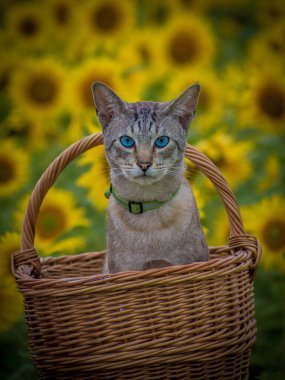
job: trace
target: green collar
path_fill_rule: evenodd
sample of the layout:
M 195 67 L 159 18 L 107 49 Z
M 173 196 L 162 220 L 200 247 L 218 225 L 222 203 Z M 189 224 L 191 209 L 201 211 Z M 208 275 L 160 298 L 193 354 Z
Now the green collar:
M 108 200 L 112 194 L 113 196 L 119 205 L 126 209 L 130 212 L 134 214 L 140 214 L 146 211 L 157 209 L 175 197 L 179 190 L 180 186 L 178 188 L 171 196 L 168 200 L 162 201 L 149 201 L 141 202 L 129 201 L 119 196 L 116 192 L 114 186 L 111 184 L 109 189 L 105 192 L 105 196 Z

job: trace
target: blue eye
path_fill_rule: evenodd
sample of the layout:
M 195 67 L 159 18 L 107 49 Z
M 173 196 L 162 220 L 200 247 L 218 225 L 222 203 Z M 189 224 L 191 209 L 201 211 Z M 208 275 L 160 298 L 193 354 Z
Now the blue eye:
M 155 141 L 155 146 L 159 148 L 162 148 L 168 145 L 169 141 L 169 137 L 167 136 L 160 136 L 162 137 L 158 137 Z
M 128 136 L 121 136 L 120 139 L 121 144 L 125 147 L 128 148 L 134 147 L 135 143 L 134 139 Z

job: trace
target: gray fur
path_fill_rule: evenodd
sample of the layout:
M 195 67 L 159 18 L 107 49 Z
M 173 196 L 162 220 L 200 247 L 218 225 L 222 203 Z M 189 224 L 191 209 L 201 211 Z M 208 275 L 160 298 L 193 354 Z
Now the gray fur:
M 200 223 L 199 215 L 192 191 L 184 176 L 185 166 L 183 159 L 188 127 L 194 115 L 198 100 L 200 88 L 199 84 L 194 84 L 185 91 L 176 99 L 169 103 L 147 102 L 127 103 L 122 100 L 108 87 L 102 83 L 97 82 L 92 85 L 94 100 L 98 116 L 103 128 L 105 151 L 110 167 L 111 182 L 120 196 L 128 200 L 142 202 L 155 200 L 159 201 L 168 200 L 175 191 L 180 188 L 175 197 L 159 208 L 139 214 L 133 214 L 119 205 L 111 195 L 108 208 L 107 245 L 107 254 L 103 273 L 112 273 L 124 271 L 134 271 L 166 266 L 184 264 L 208 260 L 208 247 Z M 123 135 L 131 136 L 135 141 L 135 147 L 130 149 L 122 146 L 119 139 Z M 170 140 L 166 147 L 158 149 L 154 147 L 154 141 L 161 136 L 168 136 Z M 141 165 L 149 165 L 148 170 L 144 172 Z

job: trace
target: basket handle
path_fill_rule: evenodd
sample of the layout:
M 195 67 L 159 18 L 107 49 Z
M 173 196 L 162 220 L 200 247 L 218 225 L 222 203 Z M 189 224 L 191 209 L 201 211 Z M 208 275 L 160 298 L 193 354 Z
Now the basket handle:
M 52 186 L 60 174 L 70 162 L 86 151 L 103 143 L 103 135 L 101 132 L 93 134 L 83 138 L 67 148 L 50 164 L 38 181 L 31 195 L 22 224 L 22 231 L 21 250 L 29 250 L 34 248 L 35 228 L 37 219 L 41 205 L 47 192 Z
M 230 239 L 236 236 L 246 235 L 238 205 L 235 197 L 227 182 L 219 170 L 208 157 L 187 143 L 185 151 L 185 157 L 187 158 L 196 165 L 198 169 L 202 171 L 211 181 L 214 185 L 220 196 L 220 197 L 224 204 L 228 217 L 230 225 Z
M 81 154 L 92 148 L 102 144 L 104 135 L 100 132 L 83 138 L 70 146 L 66 149 L 50 164 L 37 183 L 30 198 L 23 221 L 22 232 L 21 251 L 16 254 L 18 266 L 31 263 L 40 270 L 40 265 L 38 256 L 34 247 L 35 227 L 41 204 L 46 194 L 53 184 L 59 175 L 69 163 Z M 238 205 L 234 195 L 229 186 L 217 167 L 202 153 L 187 143 L 185 151 L 185 157 L 191 160 L 212 182 L 218 191 L 226 209 L 230 225 L 230 240 L 229 244 L 232 249 L 245 245 L 243 238 L 248 242 L 248 237 L 244 229 Z M 239 246 L 240 240 L 242 244 Z

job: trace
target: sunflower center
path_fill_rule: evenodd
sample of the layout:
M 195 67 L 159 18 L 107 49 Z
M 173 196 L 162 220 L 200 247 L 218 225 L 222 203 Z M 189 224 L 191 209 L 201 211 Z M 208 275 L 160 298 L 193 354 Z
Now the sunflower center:
M 181 0 L 179 1 L 183 4 L 182 5 L 186 7 L 193 6 L 193 0 Z
M 85 107 L 93 109 L 94 105 L 94 103 L 91 88 L 91 84 L 94 82 L 98 81 L 102 82 L 106 84 L 110 87 L 113 87 L 112 81 L 110 79 L 106 74 L 106 76 L 98 74 L 99 75 L 94 74 L 96 75 L 91 75 L 83 80 L 80 87 L 81 96 L 83 104 Z
M 8 129 L 7 130 L 7 135 L 10 137 L 20 137 L 29 138 L 30 133 L 32 128 L 32 124 L 28 121 L 26 121 L 22 120 L 20 125 L 16 124 L 17 125 L 9 125 Z
M 57 4 L 57 5 L 54 10 L 55 18 L 59 25 L 64 25 L 69 21 L 70 15 L 70 10 L 66 4 L 62 3 L 63 4 Z
M 3 157 L 0 157 L 0 186 L 7 183 L 13 179 L 15 174 L 15 169 L 11 161 Z
M 29 38 L 34 36 L 38 33 L 39 29 L 39 24 L 37 20 L 31 16 L 27 17 L 21 20 L 20 21 L 18 27 L 20 34 L 24 36 Z
M 45 105 L 50 103 L 53 102 L 58 92 L 58 87 L 56 83 L 50 78 L 46 77 L 36 77 L 32 79 L 28 85 L 28 93 L 30 97 L 30 99 L 36 103 L 41 105 Z
M 9 83 L 10 77 L 10 71 L 7 69 L 0 73 L 0 90 L 5 90 L 7 87 Z
M 178 64 L 182 64 L 191 63 L 195 61 L 199 54 L 199 49 L 196 41 L 193 35 L 182 31 L 174 35 L 170 41 L 168 49 L 169 56 L 170 56 L 174 63 Z
M 121 15 L 119 9 L 112 4 L 102 4 L 102 6 L 100 7 L 94 12 L 93 17 L 93 21 L 96 28 L 103 32 L 111 32 L 114 30 L 116 30 L 120 23 L 121 17 Z
M 263 237 L 265 242 L 270 249 L 274 250 L 278 250 L 284 247 L 285 247 L 285 222 L 280 220 L 271 220 L 264 226 L 263 233 Z
M 66 218 L 63 211 L 58 207 L 49 205 L 49 206 L 41 210 L 38 218 L 37 225 L 38 232 L 41 237 L 48 239 L 57 237 L 61 233 L 65 230 L 66 226 Z
M 281 42 L 277 40 L 272 39 L 268 41 L 268 44 L 271 49 L 272 50 L 276 52 L 281 52 L 282 50 L 282 44 Z
M 282 16 L 282 12 L 280 8 L 279 8 L 273 4 L 272 4 L 270 8 L 269 6 L 268 12 L 269 16 L 274 20 L 278 20 Z
M 260 93 L 259 96 L 258 100 L 260 108 L 265 114 L 274 119 L 279 119 L 283 117 L 285 112 L 285 94 L 281 89 L 276 86 L 271 85 L 263 88 Z
M 146 45 L 142 44 L 138 46 L 138 51 L 142 59 L 143 60 L 148 62 L 149 60 L 150 62 L 151 56 L 150 51 L 148 49 Z
M 169 19 L 170 13 L 170 12 L 166 5 L 162 3 L 163 4 L 158 5 L 154 12 L 152 16 L 153 21 L 158 25 L 160 25 L 164 23 Z

